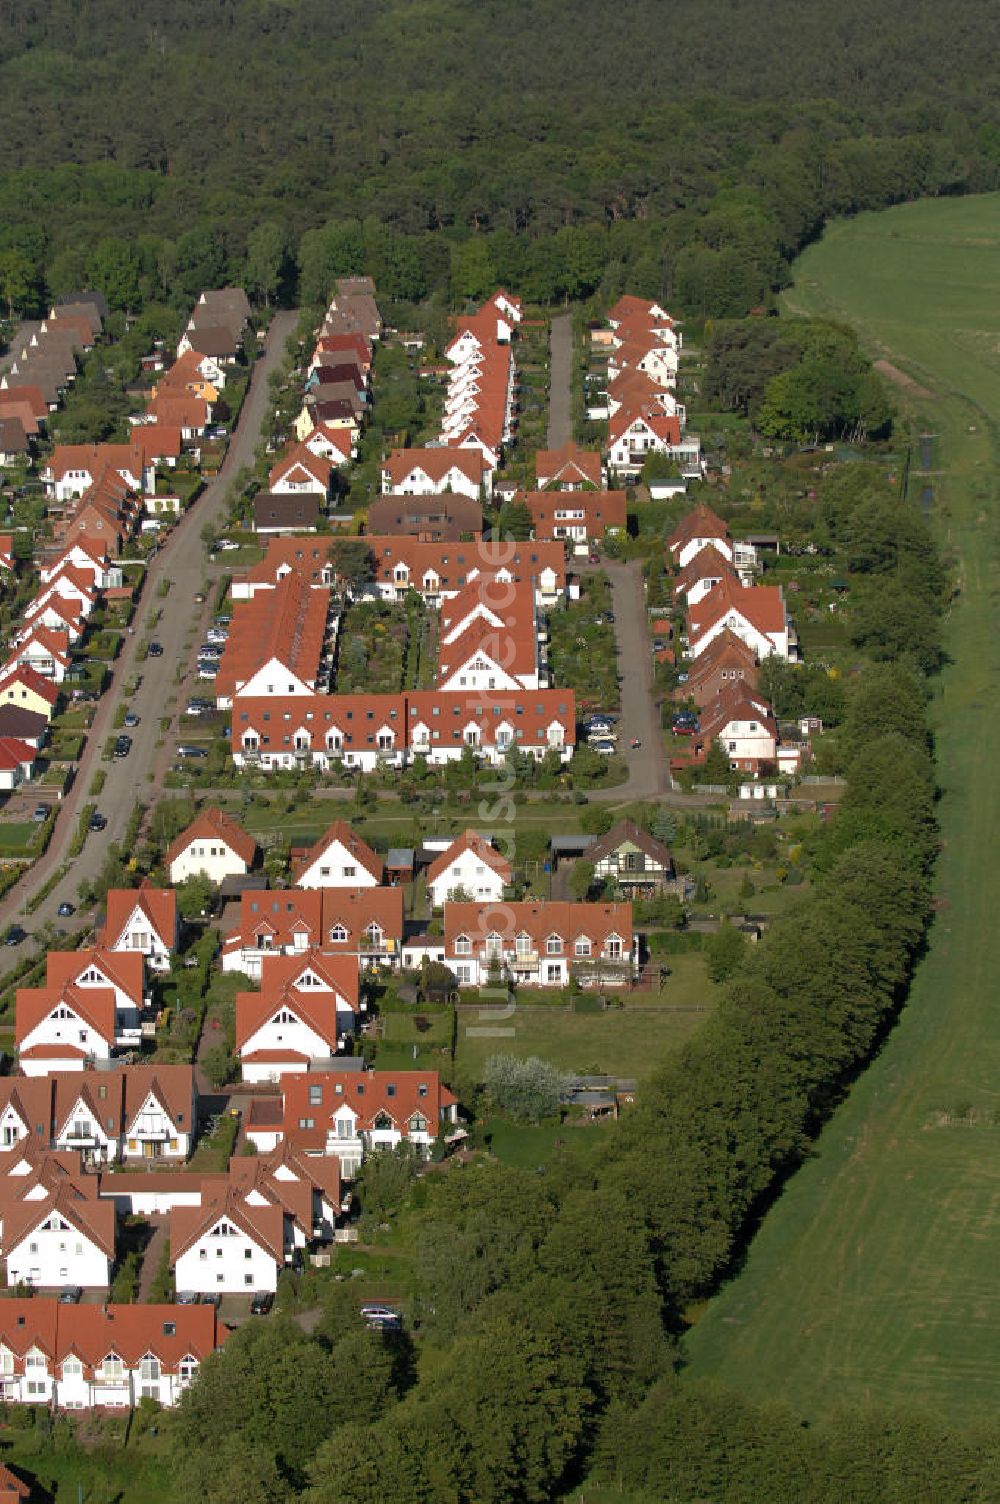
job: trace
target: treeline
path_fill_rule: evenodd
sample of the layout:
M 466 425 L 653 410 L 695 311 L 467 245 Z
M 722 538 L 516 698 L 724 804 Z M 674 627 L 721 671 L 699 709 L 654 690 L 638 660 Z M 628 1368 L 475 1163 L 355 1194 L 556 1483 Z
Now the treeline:
M 0 9 L 0 73 L 5 119 L 0 141 L 0 296 L 19 311 L 102 273 L 121 308 L 230 278 L 250 285 L 261 300 L 312 296 L 364 246 L 366 268 L 393 299 L 472 298 L 496 278 L 539 300 L 617 293 L 627 286 L 697 316 L 737 316 L 768 302 L 796 250 L 831 216 L 923 195 L 988 190 L 1000 182 L 1000 158 L 982 42 L 994 23 L 988 0 L 960 0 L 957 10 L 890 0 L 875 28 L 863 0 L 846 0 L 833 17 L 797 0 L 710 7 L 686 0 L 665 9 L 653 0 L 632 0 L 611 26 L 598 0 L 471 6 L 448 0 L 430 6 L 386 0 L 377 6 L 282 0 L 164 0 L 154 14 L 131 3 L 6 0 Z

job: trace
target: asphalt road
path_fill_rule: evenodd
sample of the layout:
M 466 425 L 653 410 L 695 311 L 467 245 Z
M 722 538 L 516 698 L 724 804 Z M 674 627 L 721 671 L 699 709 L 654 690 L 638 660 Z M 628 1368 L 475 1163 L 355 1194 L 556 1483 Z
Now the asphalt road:
M 224 498 L 230 482 L 243 465 L 251 465 L 269 404 L 268 375 L 282 360 L 285 342 L 297 323 L 297 312 L 278 312 L 271 324 L 221 470 L 173 530 L 151 562 L 134 618 L 134 635 L 128 636 L 112 669 L 112 682 L 101 697 L 72 789 L 62 802 L 47 852 L 0 902 L 0 929 L 17 920 L 31 934 L 48 921 L 72 930 L 88 915 L 59 920 L 56 909 L 64 899 L 77 905 L 79 882 L 100 870 L 112 842 L 122 840 L 136 800 L 151 801 L 171 753 L 160 727 L 161 717 L 171 717 L 171 735 L 189 692 L 176 680 L 179 666 L 186 668 L 214 609 L 212 596 L 222 568 L 209 566 L 201 534 L 207 523 L 219 528 L 224 521 Z M 107 776 L 102 793 L 93 801 L 109 823 L 103 832 L 89 834 L 82 854 L 33 914 L 25 915 L 24 904 L 64 862 L 97 768 L 104 768 Z M 122 701 L 121 686 L 135 674 L 141 675 L 141 684 L 127 706 L 140 716 L 140 726 L 128 732 L 134 742 L 127 758 L 102 763 L 101 750 L 113 730 L 114 712 Z M 146 634 L 162 644 L 162 657 L 138 661 L 138 647 Z M 14 964 L 35 941 L 31 939 L 5 953 Z M 153 632 L 145 633 L 147 617 L 158 608 L 162 614 Z M 213 583 L 204 605 L 193 600 L 207 582 Z M 162 599 L 157 590 L 164 578 L 172 583 Z
M 552 316 L 550 331 L 550 369 L 549 415 L 547 443 L 551 451 L 560 448 L 572 439 L 572 414 L 571 399 L 573 332 L 573 315 L 568 312 Z
M 640 563 L 603 560 L 601 567 L 611 582 L 619 670 L 622 675 L 619 749 L 628 764 L 629 776 L 626 783 L 590 793 L 589 798 L 603 802 L 653 798 L 660 797 L 670 783 L 665 765 L 658 709 L 653 698 L 653 666 L 641 569 Z M 636 738 L 642 743 L 637 750 L 629 745 Z

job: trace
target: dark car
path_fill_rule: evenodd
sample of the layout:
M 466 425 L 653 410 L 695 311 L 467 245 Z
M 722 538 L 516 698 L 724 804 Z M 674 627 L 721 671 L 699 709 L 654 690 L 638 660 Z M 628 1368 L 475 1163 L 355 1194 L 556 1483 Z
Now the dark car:
M 273 1292 L 263 1291 L 254 1294 L 250 1307 L 250 1314 L 255 1316 L 266 1315 L 272 1309 L 274 1298 Z
M 114 758 L 124 758 L 129 754 L 132 744 L 132 739 L 126 735 L 121 735 L 116 738 L 114 746 Z
M 76 1304 L 80 1302 L 82 1295 L 82 1288 L 78 1285 L 67 1284 L 62 1287 L 58 1297 L 58 1303 L 63 1304 Z
M 213 1306 L 217 1308 L 220 1306 L 223 1292 L 217 1291 L 203 1292 L 201 1295 L 201 1303 Z
M 7 931 L 3 942 L 5 946 L 15 946 L 20 944 L 26 937 L 26 931 L 18 925 L 12 925 Z
M 182 744 L 177 747 L 177 752 L 180 757 L 191 759 L 201 759 L 209 756 L 206 748 L 200 746 L 188 744 Z
M 107 825 L 107 818 L 95 810 L 91 815 L 88 824 L 88 829 L 92 832 L 99 832 L 105 829 Z
M 177 1292 L 175 1298 L 175 1303 L 179 1305 L 195 1305 L 199 1303 L 201 1298 L 199 1292 L 185 1290 Z
M 148 656 L 153 657 L 157 657 L 162 656 L 163 651 L 162 646 L 159 642 L 154 640 L 149 643 L 148 650 Z
M 64 901 L 59 904 L 57 912 L 60 917 L 69 917 L 73 915 L 75 911 L 75 907 L 71 902 Z

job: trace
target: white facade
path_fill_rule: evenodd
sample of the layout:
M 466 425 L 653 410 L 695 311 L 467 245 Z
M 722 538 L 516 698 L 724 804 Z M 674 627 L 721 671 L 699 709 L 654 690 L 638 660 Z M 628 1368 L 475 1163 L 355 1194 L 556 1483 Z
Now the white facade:
M 296 886 L 308 889 L 334 887 L 370 888 L 379 886 L 379 876 L 372 873 L 356 853 L 351 851 L 340 838 L 334 838 L 296 879 Z
M 480 500 L 480 485 L 457 466 L 450 466 L 439 479 L 432 478 L 419 464 L 415 464 L 400 480 L 393 482 L 387 471 L 383 471 L 382 492 L 387 495 L 413 495 L 417 496 L 440 495 L 448 492 L 466 496 L 473 500 Z
M 691 539 L 682 544 L 677 554 L 677 564 L 680 569 L 685 568 L 704 548 L 709 547 L 715 548 L 729 564 L 733 563 L 734 554 L 732 542 L 727 538 L 723 538 L 713 534 L 709 536 L 699 536 Z
M 177 1258 L 175 1265 L 175 1283 L 178 1290 L 244 1295 L 258 1291 L 275 1291 L 280 1267 L 272 1253 L 253 1239 L 225 1213 Z
M 24 1373 L 15 1372 L 16 1356 L 0 1343 L 0 1401 L 54 1406 L 61 1409 L 134 1408 L 141 1398 L 151 1398 L 166 1406 L 174 1406 L 197 1374 L 200 1362 L 193 1354 L 181 1359 L 176 1372 L 169 1372 L 155 1355 L 150 1352 L 132 1369 L 112 1350 L 88 1378 L 80 1357 L 72 1354 L 53 1364 L 40 1347 L 31 1348 L 26 1355 Z
M 140 904 L 136 906 L 119 935 L 108 947 L 117 952 L 141 952 L 152 969 L 165 972 L 170 967 L 171 949 L 165 938 L 160 935 Z
M 16 1243 L 4 1248 L 8 1286 L 24 1282 L 39 1288 L 58 1287 L 68 1283 L 78 1285 L 85 1289 L 107 1289 L 110 1278 L 112 1261 L 104 1251 L 57 1207 L 43 1214 L 39 1223 Z
M 87 1057 L 97 1061 L 110 1059 L 114 1041 L 104 1037 L 88 1022 L 80 1016 L 63 1000 L 22 1039 L 19 1045 L 20 1067 L 26 1076 L 48 1075 L 55 1071 L 82 1070 Z M 39 1052 L 27 1059 L 28 1052 Z M 53 1047 L 50 1054 L 46 1053 L 47 1047 Z
M 221 837 L 215 836 L 196 837 L 172 861 L 169 869 L 171 884 L 175 886 L 196 875 L 203 875 L 218 886 L 226 877 L 233 875 L 244 875 L 248 870 L 247 864 Z
M 482 860 L 474 849 L 466 848 L 457 855 L 446 870 L 427 885 L 434 907 L 441 907 L 458 889 L 475 901 L 499 901 L 503 898 L 504 880 L 502 875 Z
M 330 1060 L 339 1042 L 351 1036 L 354 1031 L 355 1015 L 345 1000 L 332 993 L 325 993 L 315 1001 L 329 1010 L 330 1030 L 326 1037 L 295 1013 L 294 1007 L 286 998 L 276 1010 L 275 1015 L 254 1032 L 240 1048 L 242 1079 L 247 1082 L 275 1082 L 288 1071 L 308 1069 L 310 1062 Z M 303 1058 L 297 1061 L 286 1058 L 291 1052 Z
M 696 658 L 727 628 L 749 646 L 759 659 L 774 655 L 787 659 L 789 655 L 789 636 L 786 622 L 783 630 L 765 633 L 733 607 L 721 618 L 709 626 L 695 639 L 688 644 L 688 654 L 692 659 Z

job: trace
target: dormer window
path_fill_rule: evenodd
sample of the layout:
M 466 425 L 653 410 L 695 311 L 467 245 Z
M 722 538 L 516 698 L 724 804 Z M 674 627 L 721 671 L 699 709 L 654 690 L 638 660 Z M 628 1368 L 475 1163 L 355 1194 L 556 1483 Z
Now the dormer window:
M 550 934 L 546 940 L 546 954 L 551 955 L 556 955 L 561 954 L 563 947 L 563 942 L 560 936 L 555 934 Z

